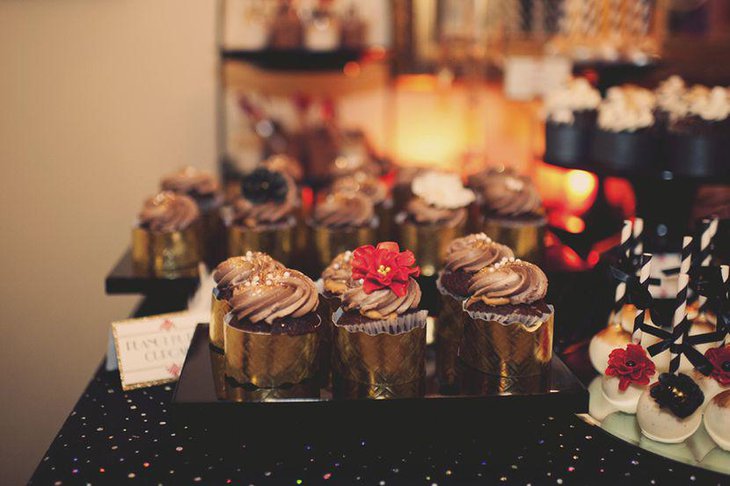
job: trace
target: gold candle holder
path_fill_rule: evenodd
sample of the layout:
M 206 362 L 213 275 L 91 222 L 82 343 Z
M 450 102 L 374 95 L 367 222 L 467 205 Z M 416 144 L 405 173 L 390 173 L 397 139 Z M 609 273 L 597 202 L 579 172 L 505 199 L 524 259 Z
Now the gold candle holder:
M 494 240 L 507 246 L 513 250 L 515 257 L 538 265 L 542 263 L 544 259 L 544 238 L 545 234 L 546 220 L 542 219 L 534 222 L 510 221 L 486 218 L 483 223 L 481 231 Z
M 231 311 L 231 307 L 228 301 L 217 298 L 215 294 L 212 296 L 211 315 L 209 327 L 209 336 L 211 345 L 220 350 L 224 350 L 224 342 L 225 334 L 224 330 L 225 326 L 225 316 Z
M 316 265 L 315 274 L 321 274 L 322 270 L 339 254 L 348 250 L 353 250 L 361 246 L 375 243 L 377 236 L 376 232 L 377 224 L 356 228 L 330 228 L 322 226 L 310 225 L 311 237 Z
M 306 334 L 291 336 L 284 334 L 273 334 L 245 331 L 226 321 L 224 346 L 226 375 L 241 384 L 252 384 L 261 388 L 279 387 L 283 385 L 300 383 L 304 380 L 315 376 L 318 366 L 318 351 L 320 338 L 319 325 L 315 331 Z
M 198 274 L 198 265 L 202 258 L 202 248 L 200 236 L 200 222 L 195 222 L 184 229 L 171 232 L 155 232 L 139 227 L 132 228 L 132 255 L 133 267 L 137 273 L 165 278 L 173 278 L 187 276 L 194 276 Z
M 548 372 L 552 355 L 554 313 L 552 313 L 542 322 L 529 326 L 519 322 L 506 324 L 496 321 L 488 321 L 471 317 L 467 311 L 465 315 L 463 337 L 460 349 L 460 356 L 467 365 L 487 374 L 508 378 L 542 375 Z
M 452 227 L 436 224 L 426 225 L 419 225 L 406 221 L 399 225 L 400 233 L 399 241 L 402 247 L 412 251 L 421 269 L 421 274 L 427 277 L 435 275 L 441 268 L 445 260 L 446 251 L 450 242 L 454 239 L 465 235 L 466 219 Z
M 228 226 L 228 257 L 243 255 L 248 251 L 260 251 L 268 254 L 273 258 L 285 265 L 290 265 L 296 244 L 295 228 L 297 228 L 296 221 L 292 221 L 269 227 L 255 228 L 250 228 L 234 225 Z
M 334 348 L 332 364 L 337 383 L 345 386 L 338 386 L 338 392 L 350 396 L 355 393 L 358 397 L 375 398 L 395 398 L 398 391 L 414 397 L 424 389 L 422 383 L 425 378 L 425 342 L 426 332 L 425 327 L 416 327 L 407 332 L 396 334 L 383 333 L 371 336 L 363 332 L 356 331 L 352 332 L 341 326 L 334 324 Z

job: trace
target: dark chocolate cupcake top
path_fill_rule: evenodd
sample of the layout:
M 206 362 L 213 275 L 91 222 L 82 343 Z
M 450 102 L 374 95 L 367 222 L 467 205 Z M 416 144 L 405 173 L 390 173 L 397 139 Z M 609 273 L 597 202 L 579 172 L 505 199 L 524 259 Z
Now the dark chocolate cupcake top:
M 183 230 L 192 224 L 199 216 L 199 211 L 198 206 L 192 198 L 186 195 L 178 194 L 168 191 L 163 191 L 147 200 L 144 204 L 143 208 L 139 214 L 139 226 L 148 230 L 155 232 L 171 232 Z
M 299 271 L 288 269 L 279 269 L 262 276 L 254 275 L 248 280 L 234 289 L 230 302 L 232 308 L 231 315 L 239 321 L 248 321 L 252 323 L 265 323 L 271 325 L 276 319 L 285 318 L 300 318 L 316 310 L 318 305 L 319 299 L 316 287 L 313 281 Z
M 388 189 L 385 183 L 378 178 L 361 171 L 353 174 L 336 179 L 332 184 L 332 192 L 359 192 L 369 197 L 375 205 L 383 203 L 388 198 Z
M 253 276 L 259 276 L 259 278 L 264 278 L 273 272 L 285 270 L 285 266 L 265 253 L 248 251 L 245 255 L 241 256 L 232 257 L 220 263 L 215 269 L 213 273 L 213 278 L 216 285 L 216 292 L 218 298 L 226 300 L 230 299 L 234 288 L 253 278 Z
M 449 245 L 446 252 L 445 265 L 445 270 L 450 272 L 459 271 L 474 273 L 484 268 L 499 262 L 505 259 L 514 258 L 514 254 L 510 248 L 506 246 L 495 242 L 483 233 L 477 233 L 454 239 Z
M 298 206 L 298 197 L 295 183 L 291 177 L 281 172 L 273 171 L 263 168 L 258 168 L 242 180 L 242 196 L 236 200 L 233 206 L 233 224 L 240 226 L 252 228 L 262 225 L 269 225 L 284 222 L 293 216 Z
M 488 176 L 484 176 L 480 182 L 482 190 L 482 203 L 485 209 L 489 214 L 504 217 L 540 216 L 543 212 L 542 201 L 536 188 L 529 177 L 517 175 L 509 171 L 491 172 Z
M 313 220 L 316 225 L 332 228 L 355 227 L 362 227 L 372 223 L 374 216 L 374 209 L 372 200 L 368 197 L 362 194 L 356 193 L 333 193 L 328 195 L 319 203 L 315 207 L 313 215 Z
M 330 264 L 325 269 L 322 274 L 324 290 L 332 294 L 341 295 L 349 288 L 353 287 L 355 283 L 352 278 L 352 264 L 353 252 L 346 251 L 337 255 Z
M 406 204 L 406 212 L 409 219 L 417 224 L 443 224 L 449 226 L 454 226 L 460 223 L 466 219 L 467 213 L 465 208 L 450 209 L 434 206 L 430 204 L 420 197 L 414 197 Z
M 481 270 L 472 276 L 469 285 L 469 291 L 470 297 L 465 304 L 467 308 L 479 302 L 492 306 L 526 304 L 530 304 L 543 300 L 547 292 L 548 284 L 547 277 L 541 269 L 533 264 L 512 258 L 509 258 Z
M 416 266 L 413 254 L 408 250 L 401 252 L 396 242 L 384 242 L 375 247 L 368 245 L 360 247 L 353 252 L 352 271 L 354 286 L 342 294 L 342 304 L 345 311 L 356 311 L 369 319 L 380 320 L 395 318 L 417 308 L 421 298 L 421 290 L 414 278 L 419 275 L 420 269 Z
M 213 174 L 188 166 L 177 172 L 164 177 L 161 182 L 161 189 L 188 195 L 194 198 L 208 197 L 213 196 L 220 191 L 220 185 Z

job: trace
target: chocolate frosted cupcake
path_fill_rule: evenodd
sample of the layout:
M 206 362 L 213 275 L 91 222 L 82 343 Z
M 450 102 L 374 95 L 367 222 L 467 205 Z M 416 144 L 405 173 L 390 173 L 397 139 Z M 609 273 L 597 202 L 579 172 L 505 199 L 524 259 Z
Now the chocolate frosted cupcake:
M 324 270 L 321 275 L 322 287 L 322 295 L 327 302 L 331 304 L 333 312 L 340 306 L 341 297 L 344 292 L 356 284 L 352 279 L 352 264 L 353 252 L 348 250 L 337 255 L 332 261 Z
M 315 206 L 310 224 L 311 238 L 314 254 L 315 273 L 319 273 L 340 253 L 376 241 L 376 237 L 379 220 L 375 214 L 372 200 L 368 197 L 359 193 L 338 192 L 329 194 Z
M 252 384 L 263 389 L 298 383 L 316 374 L 318 361 L 319 331 L 321 320 L 318 310 L 319 298 L 314 282 L 299 271 L 288 269 L 276 269 L 261 276 L 255 275 L 241 285 L 235 287 L 229 302 L 232 310 L 226 317 L 224 348 L 227 375 L 240 384 Z
M 400 213 L 396 219 L 399 230 L 400 241 L 405 247 L 412 248 L 421 266 L 423 275 L 432 276 L 442 267 L 447 247 L 451 240 L 465 233 L 468 213 L 467 208 L 475 198 L 473 192 L 463 186 L 458 175 L 449 173 L 431 171 L 418 176 L 413 180 L 412 189 L 415 197 L 409 201 L 404 212 Z
M 201 212 L 201 229 L 206 259 L 209 263 L 219 261 L 223 251 L 219 244 L 223 230 L 220 212 L 223 201 L 220 184 L 213 174 L 188 166 L 177 172 L 164 177 L 160 182 L 161 189 L 189 196 L 195 200 Z
M 379 225 L 378 238 L 384 240 L 390 238 L 391 224 L 393 217 L 393 201 L 389 194 L 388 187 L 385 182 L 374 176 L 363 171 L 359 171 L 350 175 L 341 177 L 334 181 L 331 187 L 332 192 L 351 192 L 363 194 L 370 198 L 373 202 L 376 214 L 379 220 Z
M 290 176 L 263 168 L 258 168 L 242 179 L 242 196 L 225 212 L 224 219 L 228 233 L 228 256 L 244 255 L 247 251 L 262 251 L 285 264 L 290 262 L 296 245 L 295 234 L 297 225 L 298 197 L 296 186 Z
M 480 198 L 481 211 L 474 225 L 496 241 L 500 241 L 512 249 L 516 257 L 538 263 L 542 261 L 544 250 L 544 232 L 546 223 L 541 198 L 531 179 L 525 176 L 519 176 L 510 171 L 495 172 L 490 173 L 482 178 Z
M 464 315 L 462 304 L 469 294 L 469 286 L 471 279 L 475 273 L 500 261 L 514 257 L 511 249 L 493 241 L 482 232 L 455 239 L 448 245 L 444 269 L 440 272 L 436 285 L 441 295 L 442 307 L 436 324 L 436 358 L 437 374 L 441 387 L 453 387 L 456 383 L 458 349 L 462 338 Z
M 559 165 L 570 166 L 586 163 L 588 152 L 590 135 L 596 121 L 597 108 L 601 101 L 600 93 L 584 78 L 577 78 L 572 80 L 563 88 L 548 94 L 545 101 L 546 117 L 546 145 L 545 160 Z
M 198 263 L 202 260 L 202 249 L 200 233 L 200 212 L 193 198 L 168 191 L 164 191 L 146 201 L 138 217 L 138 222 L 132 232 L 132 260 L 136 271 L 142 274 L 168 278 L 196 275 Z
M 464 312 L 464 332 L 459 354 L 466 364 L 484 373 L 508 379 L 520 377 L 545 376 L 549 370 L 552 353 L 554 311 L 544 300 L 548 285 L 547 278 L 540 268 L 533 264 L 519 260 L 505 259 L 495 265 L 482 269 L 471 277 L 468 290 L 469 295 L 463 306 Z
M 333 368 L 335 372 L 335 393 L 349 397 L 388 398 L 421 396 L 423 392 L 425 373 L 425 328 L 427 312 L 418 309 L 421 297 L 421 290 L 414 278 L 420 274 L 413 255 L 410 251 L 401 252 L 396 242 L 386 242 L 374 247 L 369 245 L 358 248 L 353 252 L 352 271 L 355 286 L 346 290 L 342 296 L 342 306 L 334 316 L 334 339 Z

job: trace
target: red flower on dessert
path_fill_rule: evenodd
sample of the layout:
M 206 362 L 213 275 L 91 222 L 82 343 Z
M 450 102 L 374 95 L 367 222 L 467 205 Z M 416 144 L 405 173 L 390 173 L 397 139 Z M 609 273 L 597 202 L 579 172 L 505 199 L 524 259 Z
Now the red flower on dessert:
M 720 347 L 708 349 L 705 354 L 705 357 L 711 362 L 713 369 L 710 376 L 719 382 L 718 383 L 724 386 L 730 386 L 730 346 L 726 345 Z
M 352 268 L 352 277 L 356 280 L 363 279 L 363 289 L 367 295 L 379 289 L 390 289 L 399 297 L 404 296 L 407 291 L 409 278 L 412 276 L 417 277 L 420 273 L 420 267 L 414 266 L 415 258 L 412 252 L 408 250 L 401 252 L 397 242 L 382 242 L 375 247 L 371 245 L 362 246 L 353 251 Z
M 641 385 L 647 385 L 650 381 L 650 377 L 655 374 L 656 370 L 655 364 L 651 361 L 643 347 L 637 344 L 628 344 L 626 349 L 620 348 L 615 349 L 610 353 L 608 364 L 606 371 L 606 375 L 611 376 L 615 376 L 619 378 L 619 390 L 624 391 L 633 383 Z

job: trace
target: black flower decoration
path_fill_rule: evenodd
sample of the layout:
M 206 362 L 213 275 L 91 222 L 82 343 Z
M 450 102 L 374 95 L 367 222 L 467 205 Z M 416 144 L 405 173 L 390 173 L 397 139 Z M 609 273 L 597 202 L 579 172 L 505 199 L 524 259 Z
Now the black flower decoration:
M 269 202 L 283 202 L 286 198 L 289 188 L 286 180 L 283 175 L 278 172 L 272 171 L 265 168 L 258 168 L 249 174 L 243 177 L 241 185 L 243 197 L 255 204 L 261 204 Z
M 704 395 L 702 391 L 692 378 L 684 374 L 663 373 L 658 377 L 658 382 L 651 387 L 650 394 L 662 408 L 669 408 L 674 415 L 679 418 L 686 418 L 696 411 L 702 404 L 704 400 Z

